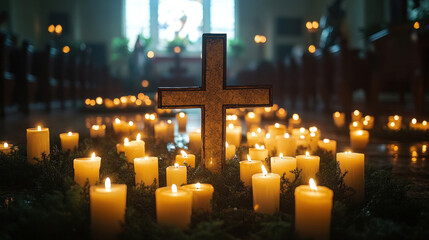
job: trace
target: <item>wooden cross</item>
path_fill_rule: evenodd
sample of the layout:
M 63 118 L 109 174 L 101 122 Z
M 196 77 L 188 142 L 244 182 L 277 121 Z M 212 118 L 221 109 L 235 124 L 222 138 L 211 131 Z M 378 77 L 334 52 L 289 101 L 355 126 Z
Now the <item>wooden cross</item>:
M 272 86 L 226 86 L 226 34 L 203 34 L 202 53 L 202 87 L 172 88 L 158 88 L 158 108 L 201 108 L 202 162 L 203 166 L 215 172 L 220 172 L 223 168 L 225 163 L 226 109 L 231 108 L 263 106 L 272 106 Z

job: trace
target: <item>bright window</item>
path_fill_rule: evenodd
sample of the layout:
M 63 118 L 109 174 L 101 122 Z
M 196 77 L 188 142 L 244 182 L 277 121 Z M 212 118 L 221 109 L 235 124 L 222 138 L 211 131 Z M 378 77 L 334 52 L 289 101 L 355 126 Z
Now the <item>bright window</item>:
M 187 38 L 193 46 L 188 47 L 189 51 L 200 49 L 201 37 L 205 29 L 210 29 L 210 32 L 217 33 L 227 33 L 228 39 L 235 38 L 235 0 L 125 0 L 126 15 L 125 20 L 126 36 L 130 41 L 129 45 L 132 50 L 138 34 L 142 34 L 146 37 L 152 37 L 152 47 L 156 48 L 160 50 L 164 50 L 168 43 L 174 39 L 176 35 L 181 38 Z M 210 21 L 204 21 L 204 12 L 210 12 Z M 151 34 L 156 34 L 156 36 L 151 36 Z

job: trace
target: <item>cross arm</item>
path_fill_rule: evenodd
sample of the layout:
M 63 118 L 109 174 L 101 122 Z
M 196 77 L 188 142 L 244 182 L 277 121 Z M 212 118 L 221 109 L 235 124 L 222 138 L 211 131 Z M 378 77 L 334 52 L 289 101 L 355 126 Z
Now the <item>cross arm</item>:
M 204 104 L 205 95 L 201 88 L 198 87 L 194 88 L 163 88 L 159 87 L 157 92 L 158 96 L 158 108 L 178 108 L 176 107 L 184 108 L 195 108 L 199 107 Z
M 247 106 L 251 107 L 260 106 L 260 107 L 267 106 L 272 106 L 273 104 L 272 90 L 272 86 L 228 86 L 224 91 L 225 95 L 225 99 L 224 101 L 226 106 L 230 108 L 246 107 Z

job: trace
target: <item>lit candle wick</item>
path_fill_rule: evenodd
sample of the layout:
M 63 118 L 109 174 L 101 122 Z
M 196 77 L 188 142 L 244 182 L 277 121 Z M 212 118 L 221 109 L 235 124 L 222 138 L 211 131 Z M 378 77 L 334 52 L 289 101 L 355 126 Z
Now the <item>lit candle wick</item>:
M 4 148 L 8 148 L 8 143 L 6 141 L 4 144 Z
M 317 191 L 318 190 L 315 182 L 313 178 L 310 178 L 309 183 L 310 189 L 314 191 Z
M 41 126 L 37 126 L 37 131 L 41 131 Z
M 181 153 L 182 157 L 187 158 L 188 157 L 186 152 L 182 150 L 181 149 Z
M 111 190 L 111 181 L 109 177 L 107 177 L 105 181 L 105 189 L 107 190 Z
M 252 161 L 249 155 L 247 155 L 247 159 L 249 163 L 250 162 Z
M 261 165 L 261 167 L 263 175 L 264 176 L 266 177 L 267 175 L 268 174 L 266 169 L 264 165 Z
M 177 188 L 176 184 L 172 184 L 171 189 L 173 193 L 177 193 Z
M 174 166 L 175 168 L 179 168 L 179 164 L 177 163 L 175 163 Z
M 141 141 L 141 135 L 142 134 L 138 133 L 136 139 L 136 141 Z
M 201 185 L 198 181 L 196 184 L 196 189 L 200 189 Z

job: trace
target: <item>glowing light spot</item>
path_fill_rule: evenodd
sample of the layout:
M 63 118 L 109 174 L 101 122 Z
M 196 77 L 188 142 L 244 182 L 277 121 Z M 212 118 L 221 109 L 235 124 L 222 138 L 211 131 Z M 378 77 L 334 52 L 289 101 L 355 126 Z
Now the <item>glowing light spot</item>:
M 287 133 L 285 133 L 284 136 L 284 138 L 290 138 L 290 135 Z
M 196 189 L 200 189 L 201 187 L 201 185 L 198 181 L 196 184 Z
M 48 28 L 48 32 L 53 33 L 55 30 L 55 26 L 54 25 L 50 25 Z
M 37 127 L 37 131 L 41 131 L 42 130 L 40 125 L 38 126 Z
M 55 33 L 60 34 L 62 33 L 63 29 L 61 25 L 57 25 L 55 28 Z
M 324 139 L 323 142 L 325 143 L 329 143 L 331 141 L 328 139 Z
M 111 181 L 109 177 L 107 177 L 105 181 L 105 188 L 106 190 L 110 190 L 111 188 Z
M 185 113 L 184 112 L 180 112 L 179 115 L 180 118 L 184 118 L 185 117 Z
M 248 115 L 248 117 L 252 119 L 255 118 L 255 113 L 253 112 L 249 112 Z
M 70 47 L 66 45 L 67 46 L 64 46 L 62 50 L 64 54 L 65 53 L 66 54 L 70 52 Z
M 310 45 L 308 48 L 308 52 L 313 53 L 316 51 L 316 47 L 314 45 Z
M 182 157 L 187 158 L 188 156 L 186 152 L 182 150 L 181 149 L 181 153 Z
M 420 28 L 420 24 L 417 20 L 415 23 L 414 21 L 413 28 L 417 30 L 418 29 Z
M 261 171 L 262 169 L 263 176 L 267 176 L 268 173 L 264 165 L 261 165 Z
M 97 97 L 96 100 L 95 100 L 98 105 L 101 105 L 103 103 L 103 99 L 101 97 Z
M 176 184 L 172 184 L 171 189 L 173 193 L 177 193 L 177 188 Z
M 295 113 L 294 115 L 293 113 L 292 119 L 295 120 L 295 121 L 299 119 L 299 115 Z
M 174 53 L 179 54 L 181 52 L 181 48 L 179 46 L 175 46 L 174 49 Z
M 318 191 L 317 186 L 313 178 L 310 178 L 309 183 L 310 189 L 314 191 L 317 191 L 317 189 Z
M 141 84 L 143 88 L 145 88 L 149 86 L 149 81 L 147 80 L 143 80 Z
M 147 57 L 150 59 L 154 58 L 155 55 L 153 51 L 148 51 L 147 53 Z
M 68 132 L 68 136 L 72 136 L 72 132 Z

